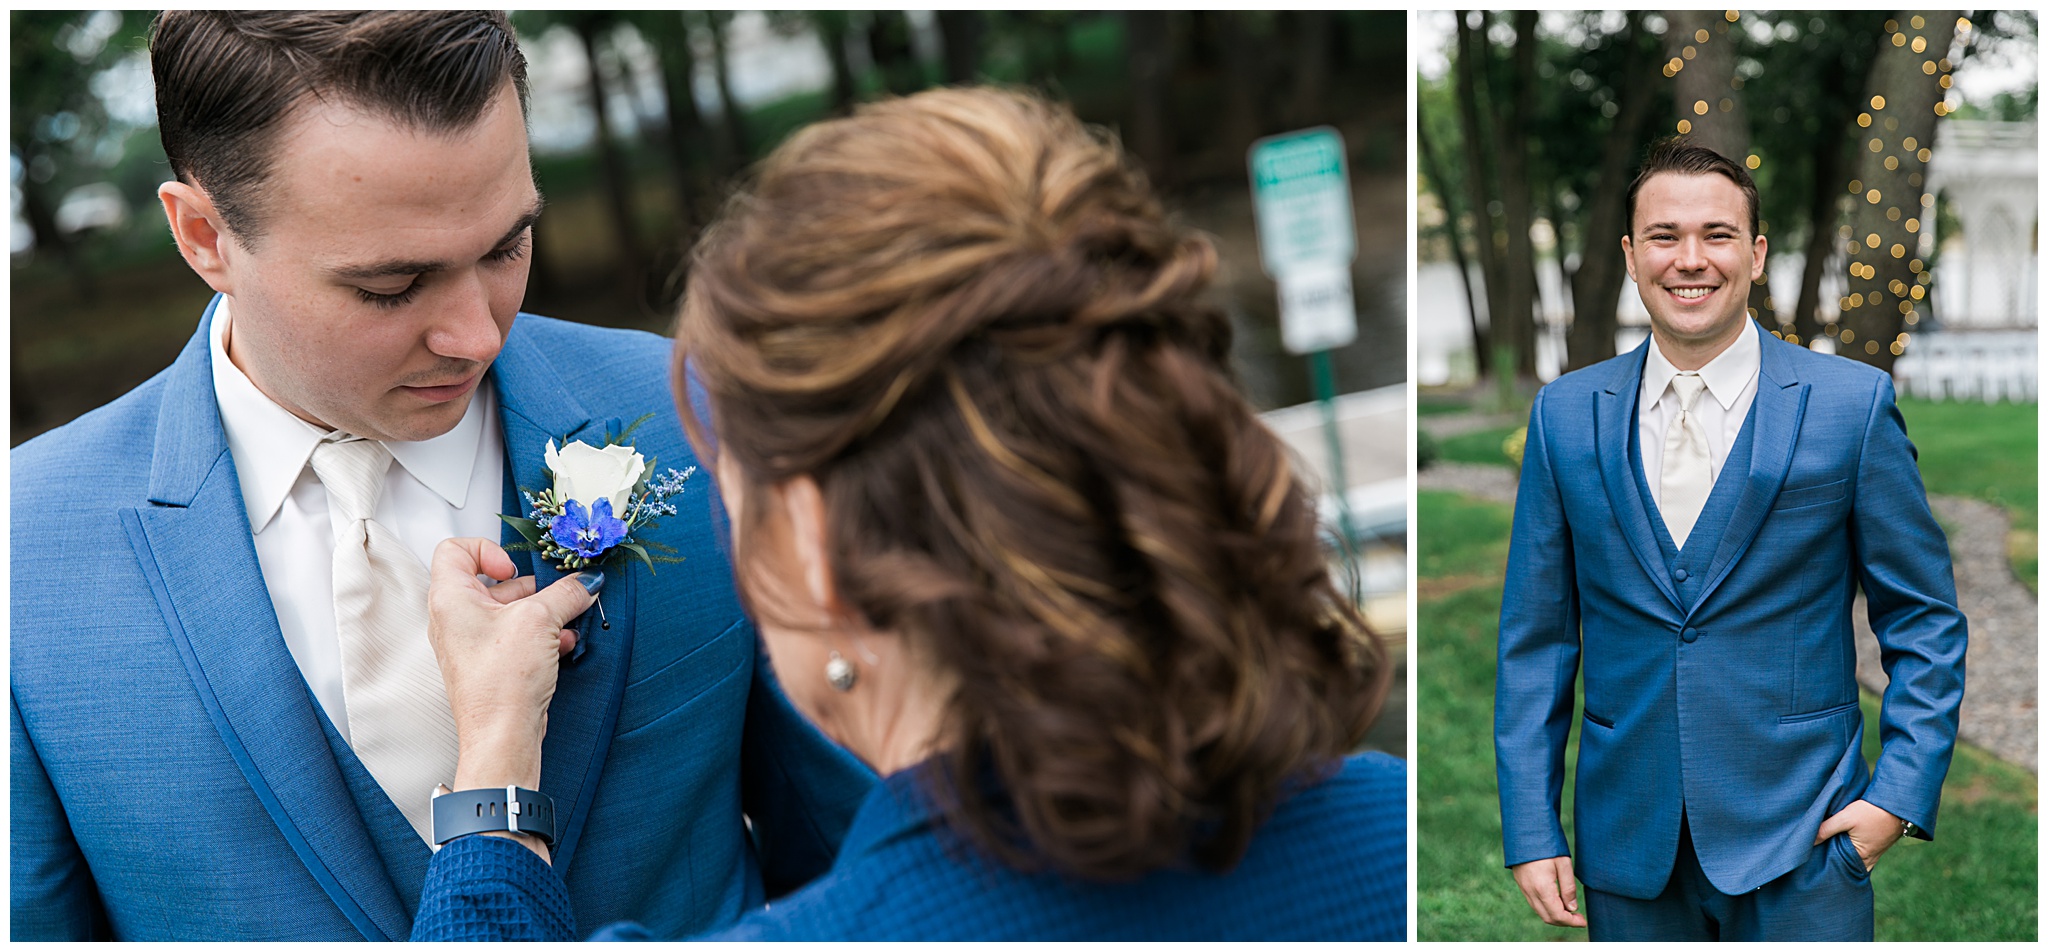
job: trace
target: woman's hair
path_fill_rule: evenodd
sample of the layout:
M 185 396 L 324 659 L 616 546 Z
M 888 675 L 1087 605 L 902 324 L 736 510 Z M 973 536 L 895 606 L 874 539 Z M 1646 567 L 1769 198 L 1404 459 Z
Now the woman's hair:
M 677 389 L 692 372 L 706 388 L 718 452 L 730 453 L 751 490 L 808 474 L 824 493 L 828 552 L 839 594 L 867 625 L 904 636 L 919 655 L 958 678 L 944 715 L 933 794 L 944 820 L 1010 863 L 1110 880 L 1189 860 L 1212 870 L 1231 867 L 1279 798 L 1355 749 L 1383 704 L 1389 675 L 1384 648 L 1331 582 L 1314 511 L 1281 443 L 1253 414 L 1228 372 L 1230 324 L 1207 294 L 1217 257 L 1206 237 L 1174 228 L 1115 142 L 1041 97 L 991 89 L 944 89 L 880 103 L 802 130 L 768 157 L 697 251 L 678 328 Z M 747 491 L 741 521 L 758 525 L 766 493 Z M 683 418 L 700 448 L 710 440 L 685 399 Z

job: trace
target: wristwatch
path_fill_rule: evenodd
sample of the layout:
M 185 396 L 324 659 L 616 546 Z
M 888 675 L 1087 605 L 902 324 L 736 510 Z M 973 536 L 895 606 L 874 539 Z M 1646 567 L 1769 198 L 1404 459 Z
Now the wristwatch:
M 1910 821 L 1906 820 L 1902 820 L 1902 828 L 1901 833 L 1902 837 L 1916 837 L 1920 836 L 1921 830 L 1917 825 Z
M 556 813 L 553 799 L 540 792 L 512 785 L 501 788 L 486 788 L 449 792 L 437 787 L 432 802 L 431 830 L 433 844 L 436 848 L 457 837 L 481 832 L 502 831 L 536 836 L 551 848 L 556 842 Z

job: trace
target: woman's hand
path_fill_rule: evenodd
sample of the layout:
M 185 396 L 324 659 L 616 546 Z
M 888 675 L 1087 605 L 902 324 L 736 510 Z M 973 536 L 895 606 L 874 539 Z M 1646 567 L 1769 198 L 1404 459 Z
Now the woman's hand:
M 532 577 L 513 579 L 516 569 L 502 548 L 482 538 L 456 538 L 441 542 L 434 551 L 428 600 L 430 640 L 439 662 L 458 735 L 459 755 L 453 789 L 462 790 L 515 784 L 536 790 L 539 786 L 541 749 L 548 707 L 556 688 L 559 658 L 574 646 L 575 633 L 564 628 L 596 600 L 583 580 L 594 577 L 591 588 L 602 586 L 602 573 L 571 574 L 536 594 Z M 476 578 L 480 574 L 502 582 L 488 588 Z

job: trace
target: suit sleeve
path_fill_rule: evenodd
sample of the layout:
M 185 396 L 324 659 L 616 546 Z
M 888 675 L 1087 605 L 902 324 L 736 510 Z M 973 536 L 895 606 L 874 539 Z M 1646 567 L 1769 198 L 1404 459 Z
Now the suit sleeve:
M 1942 785 L 1953 753 L 1963 692 L 1967 626 L 1957 604 L 1947 537 L 1933 518 L 1888 375 L 1879 380 L 1866 426 L 1849 524 L 1858 580 L 1866 598 L 1869 623 L 1880 646 L 1882 666 L 1888 675 L 1879 726 L 1882 751 L 1863 799 L 1917 825 L 1931 840 Z
M 71 832 L 64 810 L 24 727 L 17 703 L 10 691 L 10 847 L 11 899 L 10 938 L 17 941 L 67 941 L 112 939 L 112 934 L 90 870 Z
M 1499 627 L 1495 712 L 1495 745 L 1505 863 L 1509 866 L 1569 854 L 1559 814 L 1580 649 L 1579 613 L 1571 535 L 1562 506 L 1544 424 L 1544 393 L 1539 392 L 1530 415 L 1512 530 Z
M 828 739 L 793 709 L 778 683 L 757 637 L 754 676 L 746 712 L 742 754 L 742 802 L 758 847 L 765 891 L 770 900 L 795 889 L 829 869 L 857 810 L 878 779 L 872 770 Z

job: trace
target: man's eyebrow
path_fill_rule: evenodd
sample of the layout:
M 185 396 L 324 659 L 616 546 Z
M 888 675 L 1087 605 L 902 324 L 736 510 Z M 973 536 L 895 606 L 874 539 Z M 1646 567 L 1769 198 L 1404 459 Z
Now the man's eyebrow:
M 335 277 L 350 280 L 360 280 L 431 273 L 448 269 L 451 265 L 444 261 L 395 260 L 366 265 L 341 267 L 330 271 Z M 493 245 L 494 249 L 511 243 L 537 221 L 544 207 L 545 201 L 538 198 L 534 205 Z

